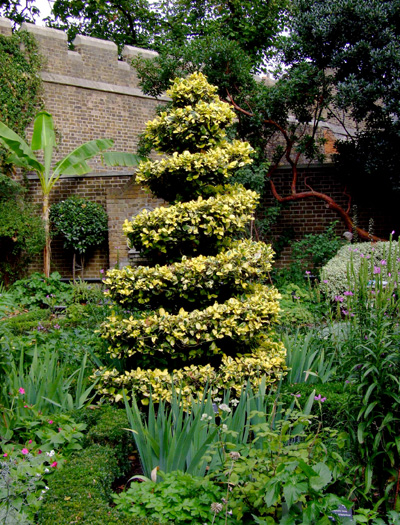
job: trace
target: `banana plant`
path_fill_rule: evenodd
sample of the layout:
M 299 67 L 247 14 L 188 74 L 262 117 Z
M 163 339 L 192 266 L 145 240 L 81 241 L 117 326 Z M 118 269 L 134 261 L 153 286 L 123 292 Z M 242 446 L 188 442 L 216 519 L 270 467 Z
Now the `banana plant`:
M 107 150 L 113 145 L 113 141 L 109 139 L 99 139 L 86 142 L 67 155 L 53 166 L 53 152 L 56 145 L 56 137 L 52 115 L 45 111 L 40 111 L 34 121 L 33 133 L 30 146 L 17 134 L 4 124 L 0 122 L 0 141 L 10 152 L 8 159 L 14 166 L 24 168 L 37 173 L 42 191 L 42 216 L 45 228 L 44 273 L 47 278 L 50 274 L 50 247 L 51 242 L 49 214 L 49 198 L 52 188 L 62 176 L 84 175 L 92 170 L 86 161 Z M 128 153 L 107 151 L 103 156 L 104 163 L 110 166 L 135 166 L 142 160 L 139 156 Z M 35 151 L 42 151 L 43 157 L 43 165 L 35 155 Z

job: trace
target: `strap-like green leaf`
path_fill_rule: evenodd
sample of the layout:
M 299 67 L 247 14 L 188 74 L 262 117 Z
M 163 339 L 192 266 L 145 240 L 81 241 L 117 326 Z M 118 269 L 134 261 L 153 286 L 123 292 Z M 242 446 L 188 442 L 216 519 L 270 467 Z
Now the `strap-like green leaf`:
M 44 153 L 45 176 L 48 181 L 51 167 L 51 163 L 53 154 L 53 149 L 56 144 L 56 140 L 52 116 L 47 111 L 42 111 L 37 114 L 34 123 L 34 127 L 31 145 L 32 150 L 36 151 L 41 149 Z
M 126 167 L 130 167 L 137 166 L 141 161 L 145 160 L 144 157 L 129 153 L 113 151 L 103 153 L 103 158 L 104 162 L 107 166 L 111 166 L 113 167 L 117 166 Z
M 57 163 L 52 176 L 56 181 L 62 175 L 82 175 L 89 172 L 90 168 L 86 162 L 88 160 L 107 149 L 113 145 L 113 141 L 108 139 L 99 139 L 87 142 L 77 148 Z
M 4 124 L 0 122 L 0 140 L 13 155 L 13 163 L 21 167 L 25 167 L 29 169 L 34 170 L 40 173 L 44 172 L 44 166 L 39 162 L 31 149 L 22 138 Z

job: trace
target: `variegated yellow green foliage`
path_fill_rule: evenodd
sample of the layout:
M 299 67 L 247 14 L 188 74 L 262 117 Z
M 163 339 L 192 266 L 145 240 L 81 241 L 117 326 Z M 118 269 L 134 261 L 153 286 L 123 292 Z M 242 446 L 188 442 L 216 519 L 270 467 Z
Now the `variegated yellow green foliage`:
M 151 393 L 153 401 L 171 400 L 173 390 L 182 396 L 183 403 L 187 403 L 197 396 L 201 397 L 207 384 L 215 396 L 221 394 L 225 388 L 233 388 L 238 398 L 244 385 L 250 380 L 253 387 L 257 387 L 264 375 L 270 384 L 280 379 L 286 372 L 285 358 L 286 354 L 282 344 L 266 339 L 261 347 L 250 355 L 239 356 L 235 358 L 223 356 L 220 368 L 216 369 L 210 365 L 200 366 L 191 365 L 171 372 L 160 369 L 150 370 L 138 368 L 120 374 L 116 369 L 110 370 L 103 368 L 96 372 L 95 377 L 102 376 L 97 388 L 100 394 L 116 402 L 123 400 L 123 390 L 129 397 L 132 391 L 138 399 L 139 397 L 143 404 L 147 404 Z
M 210 304 L 210 300 L 216 300 L 221 296 L 230 296 L 248 291 L 251 281 L 262 278 L 272 269 L 273 250 L 269 244 L 248 240 L 234 242 L 230 249 L 213 256 L 200 256 L 193 258 L 182 257 L 182 261 L 168 266 L 150 266 L 127 267 L 120 270 L 110 270 L 104 283 L 108 290 L 107 295 L 116 302 L 126 307 L 134 307 L 138 305 L 144 305 L 149 308 L 153 308 L 163 305 L 168 309 L 168 304 L 195 302 L 197 307 L 203 304 Z
M 205 199 L 200 197 L 196 200 L 184 203 L 179 203 L 169 207 L 160 207 L 150 212 L 144 210 L 130 221 L 125 221 L 123 229 L 131 245 L 145 257 L 155 257 L 160 256 L 160 261 L 172 262 L 178 260 L 184 255 L 190 256 L 199 253 L 214 254 L 224 247 L 229 245 L 233 236 L 243 231 L 246 225 L 252 218 L 259 195 L 255 192 L 245 189 L 240 185 L 227 186 L 226 193 Z
M 234 171 L 252 162 L 251 155 L 253 148 L 246 142 L 236 140 L 232 142 L 223 141 L 219 146 L 201 152 L 191 153 L 187 150 L 179 154 L 175 152 L 170 156 L 159 161 L 147 161 L 141 163 L 136 174 L 136 182 L 145 185 L 155 194 L 167 201 L 174 201 L 178 195 L 185 200 L 197 197 L 206 188 L 210 185 L 216 186 L 225 183 Z
M 175 103 L 168 111 L 164 111 L 155 119 L 147 123 L 144 135 L 146 139 L 150 141 L 156 150 L 168 153 L 174 151 L 180 153 L 186 150 L 197 151 L 218 145 L 226 136 L 224 128 L 232 124 L 235 116 L 229 105 L 219 100 L 214 89 L 201 73 L 195 73 L 187 79 L 176 79 L 167 93 Z M 194 86 L 193 92 L 189 93 L 188 85 Z
M 172 358 L 178 358 L 184 361 L 202 355 L 206 357 L 220 352 L 216 342 L 227 337 L 235 343 L 245 342 L 249 344 L 262 331 L 266 331 L 271 325 L 277 321 L 280 295 L 276 289 L 258 284 L 249 293 L 238 298 L 232 297 L 220 305 L 216 302 L 204 309 L 200 310 L 196 309 L 188 312 L 182 308 L 177 314 L 171 314 L 162 308 L 150 315 L 145 316 L 141 319 L 131 317 L 122 319 L 112 315 L 102 326 L 103 335 L 111 344 L 110 353 L 112 357 L 127 357 L 140 353 L 152 355 L 165 351 Z

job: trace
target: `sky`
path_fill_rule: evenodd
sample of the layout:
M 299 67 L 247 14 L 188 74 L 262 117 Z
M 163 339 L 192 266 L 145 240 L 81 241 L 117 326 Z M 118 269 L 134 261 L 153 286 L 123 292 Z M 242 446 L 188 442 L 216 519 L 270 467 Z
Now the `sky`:
M 41 20 L 46 17 L 50 14 L 51 9 L 49 0 L 35 0 L 35 4 L 39 9 L 41 14 L 40 16 L 40 20 L 39 17 L 36 21 L 36 25 L 45 25 L 45 23 Z

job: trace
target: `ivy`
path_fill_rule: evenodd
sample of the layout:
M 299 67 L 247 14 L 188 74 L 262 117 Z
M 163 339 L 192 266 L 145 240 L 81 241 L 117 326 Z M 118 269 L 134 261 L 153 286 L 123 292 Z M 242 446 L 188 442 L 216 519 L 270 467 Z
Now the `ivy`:
M 39 109 L 43 106 L 42 96 L 42 81 L 39 73 L 43 62 L 42 58 L 38 51 L 38 46 L 32 35 L 24 31 L 16 32 L 11 36 L 0 35 L 0 120 L 18 134 L 24 136 L 25 130 L 32 120 Z M 5 163 L 5 151 L 0 147 L 0 171 L 10 171 L 10 165 Z

